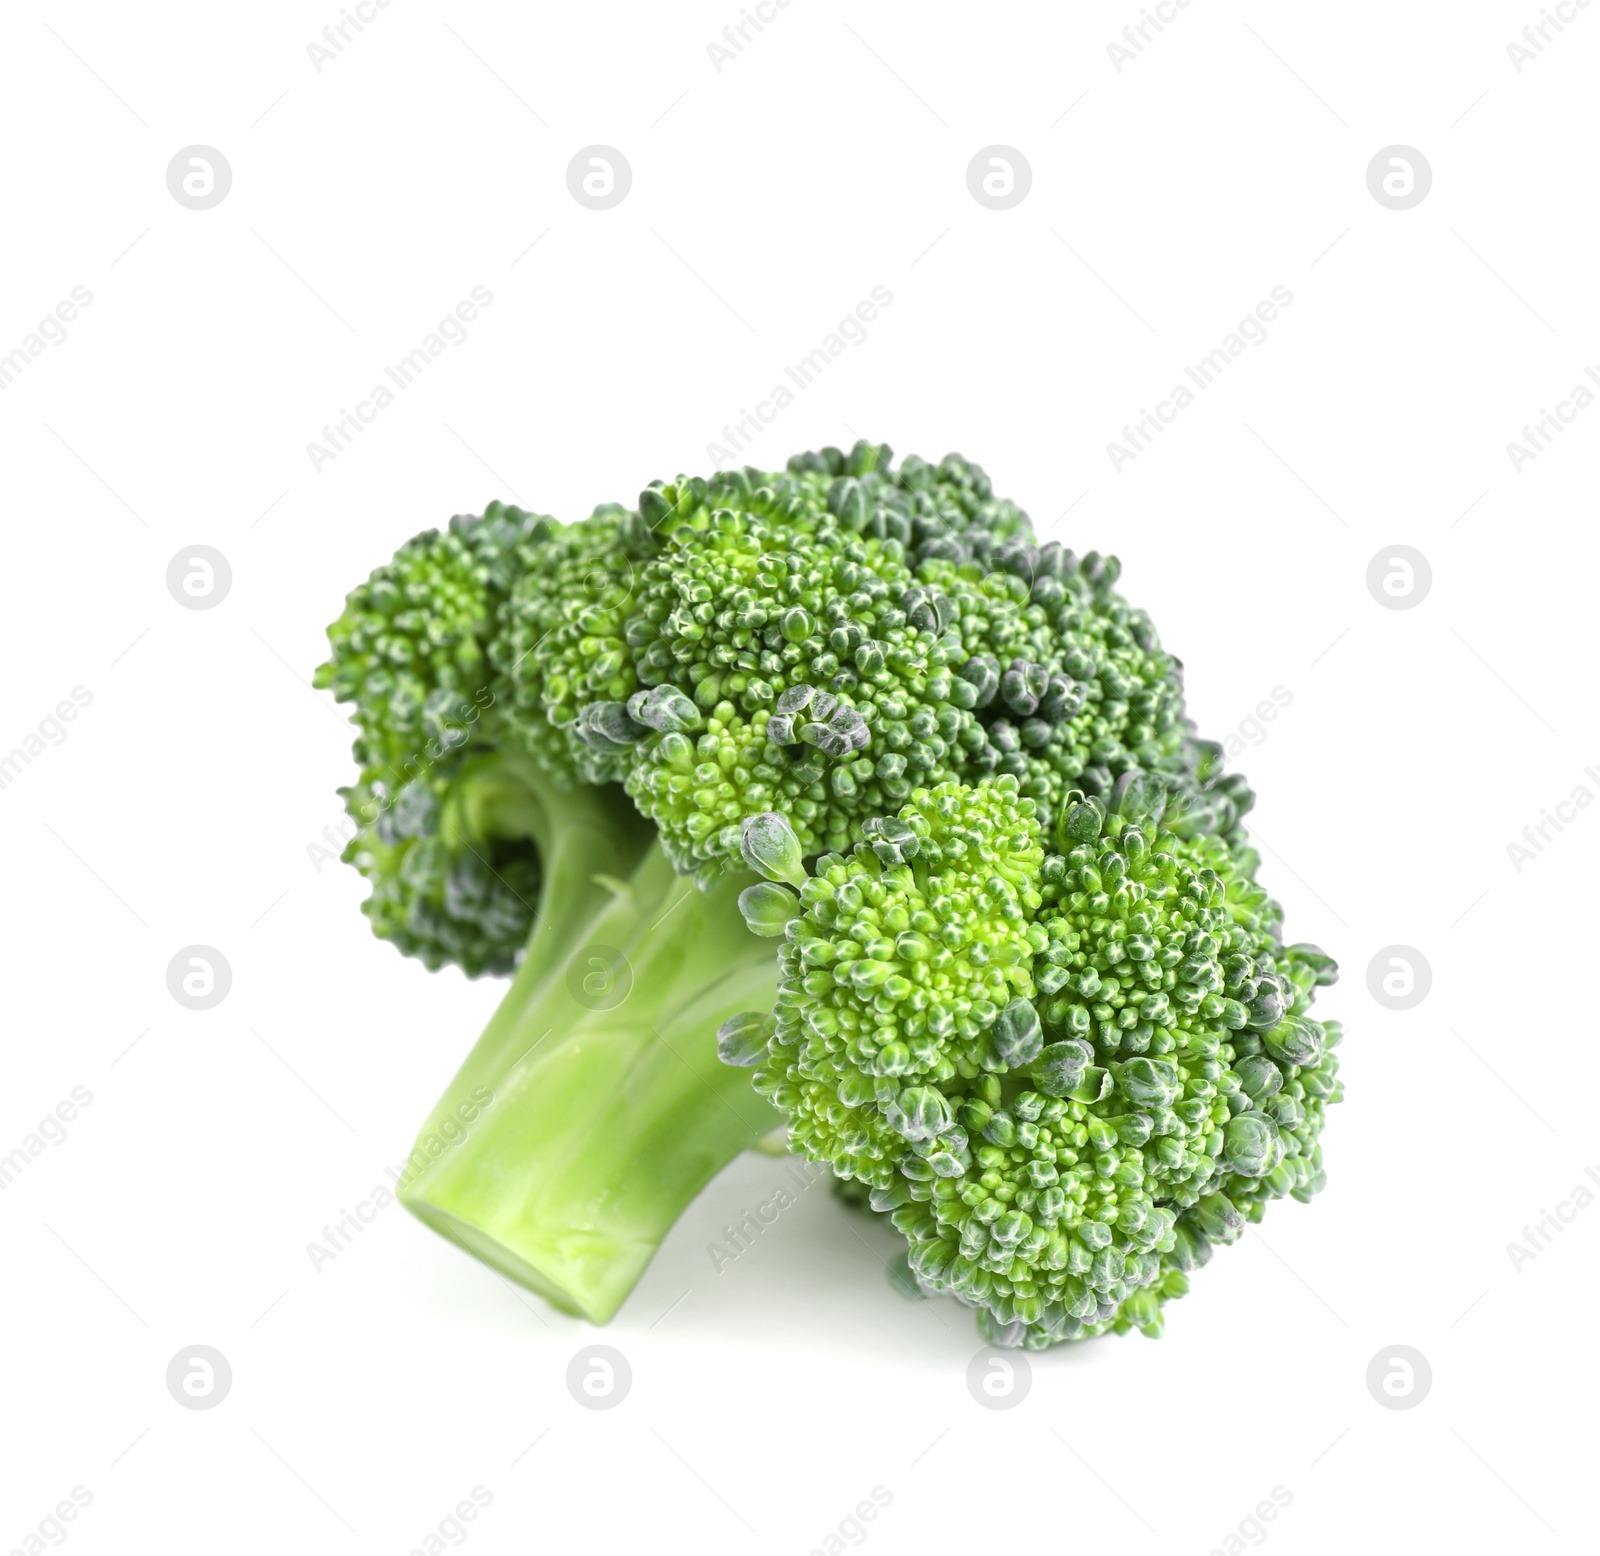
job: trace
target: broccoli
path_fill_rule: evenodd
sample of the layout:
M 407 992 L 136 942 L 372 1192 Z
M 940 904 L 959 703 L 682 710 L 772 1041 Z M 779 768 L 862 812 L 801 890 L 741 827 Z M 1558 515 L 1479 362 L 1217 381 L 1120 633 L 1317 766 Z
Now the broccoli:
M 1034 801 L 1009 772 L 971 787 L 955 781 L 916 791 L 894 816 L 868 821 L 853 848 L 803 864 L 797 839 L 781 816 L 761 817 L 747 829 L 747 856 L 770 880 L 746 891 L 746 913 L 765 933 L 782 932 L 779 991 L 770 1017 L 745 1012 L 725 1025 L 719 1041 L 726 1062 L 755 1066 L 756 1088 L 788 1115 L 790 1143 L 870 1192 L 870 1204 L 907 1237 L 910 1268 L 922 1286 L 973 1306 L 990 1342 L 1040 1349 L 1063 1340 L 1134 1328 L 1159 1335 L 1164 1301 L 1188 1290 L 1188 1276 L 1284 1193 L 1307 1201 L 1325 1182 L 1318 1139 L 1327 1105 L 1342 1097 L 1334 1054 L 1340 1026 L 1309 1018 L 1314 989 L 1337 977 L 1332 960 L 1314 946 L 1281 944 L 1278 907 L 1254 880 L 1259 858 L 1244 843 L 1213 835 L 1183 838 L 1164 828 L 1165 784 L 1157 774 L 1126 774 L 1105 801 L 1072 791 L 1047 836 Z
M 847 1149 L 818 1127 L 865 1129 L 861 1102 L 828 1101 L 776 1078 L 804 1001 L 793 974 L 796 900 L 900 838 L 932 794 L 1006 836 L 1056 837 L 1069 818 L 1126 816 L 1126 795 L 1161 795 L 1164 831 L 1150 837 L 1164 870 L 1214 871 L 1256 904 L 1241 821 L 1252 795 L 1184 716 L 1181 667 L 1118 592 L 1117 559 L 1038 543 L 1026 514 L 959 455 L 935 464 L 863 442 L 796 456 L 778 473 L 748 468 L 650 483 L 632 508 L 607 503 L 573 524 L 498 503 L 417 536 L 349 596 L 316 681 L 353 707 L 358 780 L 342 792 L 358 830 L 344 854 L 372 886 L 364 908 L 375 934 L 427 965 L 511 978 L 504 1000 L 419 1135 L 399 1195 L 420 1219 L 559 1306 L 603 1323 L 627 1295 L 672 1223 L 714 1173 L 789 1117 L 793 1141 L 882 1195 L 901 1192 L 891 1110 Z M 1048 1235 L 1037 1281 L 972 1275 L 959 1262 L 975 1235 L 963 1220 L 948 1269 L 909 1189 L 892 1207 L 909 1228 L 918 1277 L 972 1299 L 994 1290 L 994 1320 L 1052 1336 L 1066 1333 Z M 1042 856 L 1014 867 L 1022 902 L 1039 875 L 1029 955 L 1077 955 L 1116 988 L 1128 914 L 1050 934 L 1060 891 Z M 919 1023 L 881 1077 L 918 1074 L 931 1098 L 952 1032 L 976 1055 L 974 1019 L 907 987 Z M 1005 1112 L 1004 1065 L 974 1072 L 949 1105 Z M 1135 1231 L 1176 1270 L 1167 1179 Z M 1288 1133 L 1312 1080 L 1291 1074 L 1269 1117 Z M 1121 1179 L 1083 1204 L 1127 1219 L 1132 1202 Z M 1056 975 L 997 961 L 1022 1000 Z M 1104 1325 L 1110 1284 L 1072 1322 Z M 997 1179 L 984 1211 L 1030 1192 Z M 1047 1002 L 1040 1016 L 1076 1042 L 1079 1030 Z M 892 1023 L 898 1003 L 880 989 L 871 1007 Z M 1252 939 L 1261 981 L 1278 963 Z M 1125 1089 L 1101 1111 L 1121 1121 Z M 1120 1280 L 1135 1244 L 1117 1244 Z M 775 1044 L 755 1079 L 746 1065 Z

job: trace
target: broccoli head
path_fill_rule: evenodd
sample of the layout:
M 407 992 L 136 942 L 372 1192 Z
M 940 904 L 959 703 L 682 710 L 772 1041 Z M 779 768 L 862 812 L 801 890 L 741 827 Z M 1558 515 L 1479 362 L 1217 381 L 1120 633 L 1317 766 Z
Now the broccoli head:
M 1327 1105 L 1341 1097 L 1334 1054 L 1340 1028 L 1309 1017 L 1314 988 L 1335 978 L 1333 962 L 1313 946 L 1281 944 L 1278 908 L 1254 879 L 1254 852 L 1213 835 L 1182 839 L 1161 826 L 1166 788 L 1159 778 L 1136 775 L 1114 785 L 1110 804 L 1075 793 L 1047 840 L 1033 802 L 1009 773 L 983 783 L 919 789 L 894 816 L 869 822 L 849 853 L 824 855 L 806 870 L 780 817 L 749 828 L 747 855 L 773 881 L 744 894 L 752 927 L 785 935 L 774 1015 L 730 1021 L 720 1041 L 729 1062 L 757 1064 L 756 1087 L 787 1115 L 793 1145 L 863 1186 L 908 1240 L 910 1266 L 924 1284 L 973 1305 L 990 1340 L 1035 1348 L 1109 1330 L 1160 1333 L 1162 1303 L 1187 1290 L 1189 1274 L 1282 1194 L 1308 1200 L 1324 1183 L 1318 1139 Z
M 510 977 L 505 999 L 421 1131 L 398 1195 L 427 1224 L 558 1305 L 602 1322 L 614 1312 L 679 1214 L 722 1165 L 788 1117 L 791 1139 L 901 1227 L 917 1279 L 979 1307 L 990 1333 L 1030 1345 L 1132 1324 L 1153 1332 L 1188 1270 L 1275 1194 L 1313 1192 L 1337 1028 L 1307 1018 L 1311 988 L 1332 966 L 1308 947 L 1283 948 L 1239 821 L 1252 796 L 1184 715 L 1181 667 L 1117 590 L 1117 559 L 1039 542 L 1026 514 L 959 455 L 932 463 L 865 442 L 796 455 L 783 470 L 680 475 L 571 524 L 497 503 L 412 539 L 350 594 L 315 683 L 352 706 L 358 778 L 343 794 L 359 829 L 344 854 L 372 887 L 364 909 L 377 935 L 426 965 Z

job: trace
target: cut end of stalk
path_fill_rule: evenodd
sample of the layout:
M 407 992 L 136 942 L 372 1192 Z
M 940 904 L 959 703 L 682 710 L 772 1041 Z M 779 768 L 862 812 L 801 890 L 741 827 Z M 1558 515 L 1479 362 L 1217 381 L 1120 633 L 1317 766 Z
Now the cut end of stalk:
M 534 1292 L 559 1310 L 600 1325 L 607 1324 L 636 1283 L 655 1251 L 655 1243 L 622 1247 L 611 1237 L 590 1232 L 546 1235 L 538 1239 L 520 1238 L 513 1232 L 504 1238 L 418 1195 L 402 1191 L 400 1200 L 419 1220 L 501 1274 Z

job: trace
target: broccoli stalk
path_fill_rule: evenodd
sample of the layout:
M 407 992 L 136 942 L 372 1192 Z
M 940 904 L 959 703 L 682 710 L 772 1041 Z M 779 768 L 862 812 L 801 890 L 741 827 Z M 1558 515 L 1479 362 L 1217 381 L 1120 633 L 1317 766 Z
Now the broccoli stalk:
M 736 1011 L 770 1004 L 777 988 L 774 946 L 749 934 L 736 903 L 741 880 L 732 874 L 707 893 L 673 872 L 653 834 L 613 791 L 584 786 L 562 793 L 528 758 L 502 752 L 486 759 L 459 784 L 440 826 L 447 842 L 463 847 L 486 837 L 527 836 L 538 846 L 544 882 L 531 936 L 507 995 L 422 1129 L 400 1184 L 400 1201 L 435 1230 L 565 1310 L 603 1324 L 631 1290 L 668 1230 L 713 1176 L 782 1120 L 751 1088 L 747 1074 L 718 1063 L 714 1033 Z

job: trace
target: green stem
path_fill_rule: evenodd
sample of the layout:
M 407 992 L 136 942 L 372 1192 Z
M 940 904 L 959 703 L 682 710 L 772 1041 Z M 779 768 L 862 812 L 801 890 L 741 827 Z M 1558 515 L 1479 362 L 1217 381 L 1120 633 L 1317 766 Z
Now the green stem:
M 725 1066 L 716 1057 L 715 1028 L 740 1010 L 770 1008 L 776 988 L 775 946 L 750 935 L 737 908 L 738 878 L 726 879 L 706 894 L 673 873 L 657 845 L 644 848 L 623 814 L 595 789 L 557 795 L 532 775 L 543 816 L 531 824 L 545 864 L 545 886 L 535 929 L 507 996 L 421 1131 L 398 1196 L 421 1219 L 486 1262 L 564 1308 L 602 1324 L 614 1314 L 681 1213 L 718 1171 L 781 1121 L 750 1087 L 749 1072 Z

